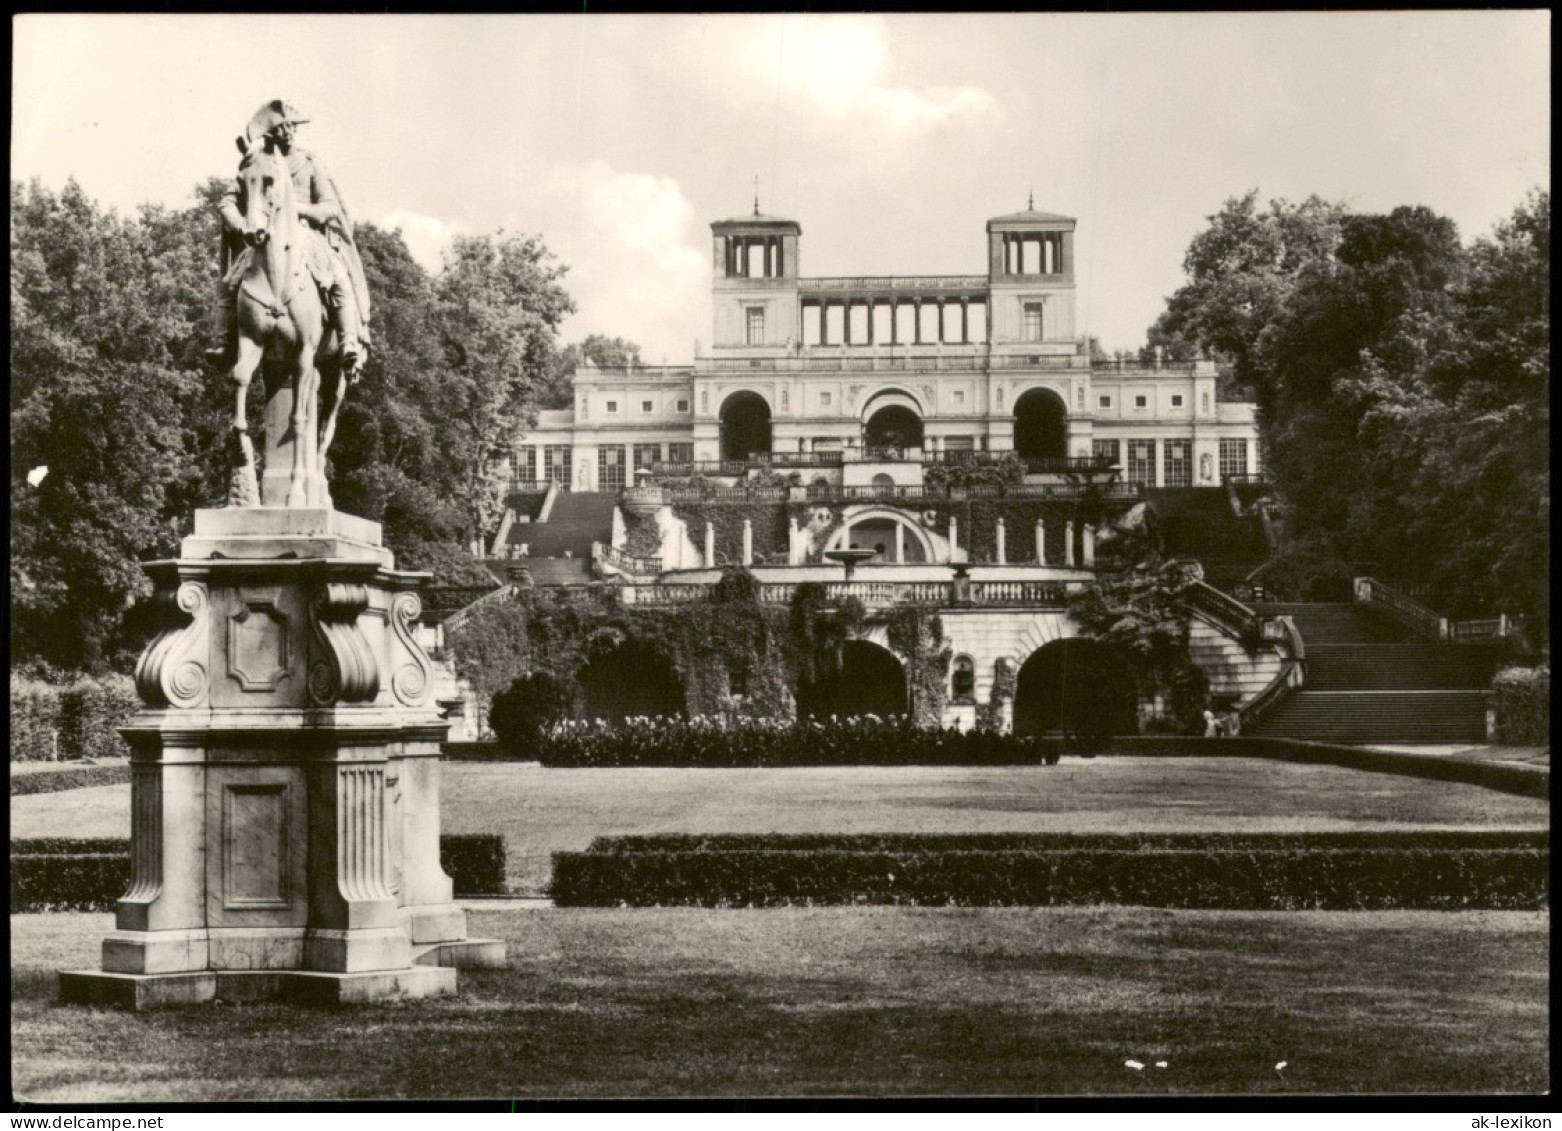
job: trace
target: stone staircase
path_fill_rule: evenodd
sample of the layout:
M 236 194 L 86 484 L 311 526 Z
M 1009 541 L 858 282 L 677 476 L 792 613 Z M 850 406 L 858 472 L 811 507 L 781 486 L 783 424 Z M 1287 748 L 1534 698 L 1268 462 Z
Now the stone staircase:
M 1382 611 L 1360 603 L 1266 604 L 1252 606 L 1262 617 L 1291 616 L 1306 647 L 1307 683 L 1256 724 L 1256 735 L 1346 743 L 1400 742 L 1469 743 L 1485 741 L 1485 689 L 1495 663 L 1486 649 L 1425 641 Z
M 1205 578 L 1212 586 L 1230 592 L 1250 574 L 1270 556 L 1260 520 L 1256 515 L 1238 518 L 1233 512 L 1226 488 L 1179 487 L 1148 489 L 1146 497 L 1163 553 L 1167 558 L 1195 558 L 1203 562 Z
M 526 557 L 510 560 L 505 564 L 526 566 L 535 585 L 580 585 L 591 581 L 591 555 L 593 542 L 611 543 L 616 496 L 615 492 L 563 492 L 558 495 L 547 522 L 517 523 L 510 528 L 507 546 L 527 546 Z

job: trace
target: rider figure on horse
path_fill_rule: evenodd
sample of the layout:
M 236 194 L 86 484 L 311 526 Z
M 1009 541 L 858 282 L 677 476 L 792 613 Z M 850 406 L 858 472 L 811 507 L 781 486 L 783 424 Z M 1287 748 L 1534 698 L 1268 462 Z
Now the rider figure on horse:
M 369 298 L 348 214 L 332 179 L 316 156 L 292 144 L 296 127 L 307 122 L 292 105 L 275 99 L 259 108 L 236 143 L 246 153 L 259 140 L 284 156 L 290 172 L 299 215 L 309 236 L 305 262 L 330 314 L 331 324 L 340 337 L 343 374 L 355 378 L 367 357 L 369 341 Z M 218 205 L 224 228 L 221 285 L 215 314 L 218 347 L 209 353 L 219 365 L 232 359 L 236 333 L 235 307 L 238 289 L 247 265 L 242 181 L 233 182 Z

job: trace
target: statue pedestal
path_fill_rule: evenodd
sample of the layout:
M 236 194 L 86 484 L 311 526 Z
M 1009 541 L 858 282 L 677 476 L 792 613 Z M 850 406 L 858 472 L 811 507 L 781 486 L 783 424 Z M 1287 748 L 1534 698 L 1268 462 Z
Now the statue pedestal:
M 122 731 L 132 749 L 132 879 L 102 950 L 102 970 L 61 973 L 62 1000 L 140 1007 L 191 1002 L 283 998 L 339 1003 L 453 993 L 457 966 L 501 965 L 503 943 L 467 938 L 465 919 L 439 862 L 439 745 L 448 729 L 432 703 L 432 666 L 413 634 L 422 606 L 415 590 L 425 575 L 396 571 L 376 524 L 326 509 L 232 508 L 200 511 L 177 560 L 148 564 L 168 621 L 137 664 L 136 685 L 145 706 Z

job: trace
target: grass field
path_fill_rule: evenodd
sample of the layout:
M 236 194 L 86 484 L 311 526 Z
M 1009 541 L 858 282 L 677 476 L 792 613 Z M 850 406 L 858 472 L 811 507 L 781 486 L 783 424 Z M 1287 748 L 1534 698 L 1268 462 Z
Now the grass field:
M 1548 913 L 1176 912 L 1133 908 L 911 909 L 877 907 L 751 911 L 665 910 L 539 910 L 472 913 L 472 930 L 508 940 L 508 969 L 464 972 L 457 998 L 329 1012 L 268 1005 L 201 1007 L 141 1015 L 53 1005 L 56 969 L 92 966 L 110 915 L 13 915 L 12 1080 L 16 1098 L 36 1102 L 338 1099 L 342 1098 L 898 1094 L 1537 1092 L 1548 1088 Z
M 1548 827 L 1549 803 L 1462 784 L 1429 781 L 1327 766 L 1244 759 L 1164 759 L 1115 757 L 1066 761 L 1054 767 L 962 767 L 745 769 L 546 769 L 531 763 L 446 763 L 443 786 L 444 831 L 452 833 L 500 833 L 506 838 L 509 887 L 517 893 L 540 893 L 548 881 L 553 852 L 584 849 L 596 835 L 668 832 L 802 832 L 1211 831 L 1292 831 L 1378 827 Z M 129 786 L 112 786 L 11 799 L 12 837 L 129 835 Z

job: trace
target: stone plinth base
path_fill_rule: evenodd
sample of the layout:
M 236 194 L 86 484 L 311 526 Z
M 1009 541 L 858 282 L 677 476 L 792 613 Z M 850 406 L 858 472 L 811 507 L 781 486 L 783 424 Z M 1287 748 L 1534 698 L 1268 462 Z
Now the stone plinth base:
M 134 974 L 91 971 L 61 972 L 60 997 L 64 1003 L 140 1010 L 215 1002 L 285 1001 L 310 1005 L 365 1004 L 454 994 L 458 977 L 454 968 L 420 965 L 402 969 L 348 974 L 301 971 L 200 971 L 170 974 Z
M 134 681 L 144 707 L 121 731 L 132 749 L 131 883 L 116 907 L 116 930 L 103 940 L 102 971 L 61 974 L 61 999 L 139 1008 L 210 1001 L 276 999 L 335 1004 L 427 996 L 454 990 L 456 965 L 502 964 L 502 943 L 466 939 L 466 921 L 440 863 L 439 744 L 448 731 L 433 702 L 435 670 L 414 629 L 421 615 L 418 574 L 396 571 L 377 524 L 321 507 L 200 510 L 178 560 L 149 564 L 162 625 L 138 664 Z
M 413 946 L 413 962 L 418 965 L 467 969 L 500 968 L 506 965 L 506 946 L 503 941 L 494 939 L 460 939 Z

